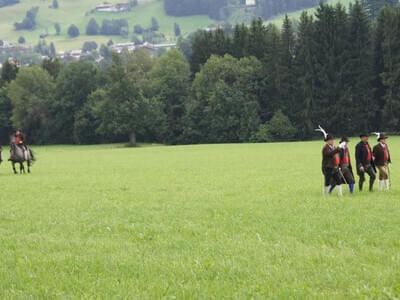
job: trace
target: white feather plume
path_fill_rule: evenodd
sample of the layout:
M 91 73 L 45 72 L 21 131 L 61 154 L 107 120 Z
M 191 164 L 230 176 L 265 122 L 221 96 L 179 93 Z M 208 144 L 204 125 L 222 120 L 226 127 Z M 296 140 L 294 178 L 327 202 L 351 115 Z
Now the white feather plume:
M 370 133 L 376 135 L 379 140 L 380 134 L 379 132 L 378 132 L 374 132 Z
M 315 129 L 315 131 L 322 132 L 324 136 L 325 140 L 326 139 L 328 135 L 326 131 L 319 125 L 318 124 L 318 129 Z

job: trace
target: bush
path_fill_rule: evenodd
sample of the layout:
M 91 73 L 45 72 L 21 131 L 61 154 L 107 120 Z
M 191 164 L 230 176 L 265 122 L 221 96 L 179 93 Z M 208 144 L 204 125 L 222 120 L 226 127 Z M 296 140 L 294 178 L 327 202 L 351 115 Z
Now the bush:
M 0 8 L 6 6 L 15 4 L 19 3 L 19 0 L 0 0 Z
M 54 27 L 56 31 L 56 35 L 59 36 L 61 31 L 61 28 L 59 23 L 55 23 L 54 26 Z
M 19 23 L 19 22 L 14 23 L 14 26 L 16 30 L 29 30 L 33 29 L 36 25 L 36 16 L 39 10 L 39 7 L 32 7 L 26 14 L 26 15 L 22 22 Z
M 261 124 L 259 127 L 259 128 L 256 133 L 255 133 L 251 136 L 250 141 L 254 143 L 271 142 L 273 141 L 273 139 L 268 127 L 267 123 L 265 124 Z
M 159 25 L 157 19 L 154 17 L 152 17 L 151 22 L 151 30 L 154 31 L 158 31 L 159 29 Z
M 296 130 L 287 116 L 280 110 L 278 110 L 273 116 L 271 120 L 268 123 L 268 129 L 272 136 L 275 141 L 277 141 L 290 140 L 294 138 L 296 134 Z
M 68 29 L 68 35 L 73 38 L 79 36 L 80 33 L 78 27 L 72 24 Z
M 93 41 L 88 41 L 84 42 L 82 49 L 83 52 L 89 52 L 93 50 L 96 50 L 98 47 L 97 43 Z
M 138 45 L 142 44 L 142 40 L 140 39 L 138 35 L 134 34 L 133 33 L 131 41 L 135 43 L 137 45 Z
M 20 36 L 18 40 L 19 45 L 20 44 L 24 44 L 26 41 L 24 37 L 22 36 Z
M 176 37 L 180 36 L 181 34 L 181 30 L 179 24 L 175 23 L 174 24 L 174 32 Z
M 273 116 L 269 122 L 260 125 L 256 133 L 253 134 L 251 138 L 251 142 L 266 142 L 281 141 L 290 140 L 294 138 L 296 134 L 296 130 L 287 116 L 283 114 L 282 110 L 278 110 Z
M 127 20 L 123 19 L 107 20 L 106 18 L 102 23 L 100 31 L 101 34 L 106 35 L 124 35 L 128 33 L 129 32 L 129 28 Z
M 142 26 L 140 25 L 135 25 L 134 28 L 134 33 L 137 34 L 142 34 L 144 30 Z
M 97 22 L 94 18 L 91 18 L 86 28 L 86 34 L 89 35 L 98 35 L 99 33 L 100 28 Z

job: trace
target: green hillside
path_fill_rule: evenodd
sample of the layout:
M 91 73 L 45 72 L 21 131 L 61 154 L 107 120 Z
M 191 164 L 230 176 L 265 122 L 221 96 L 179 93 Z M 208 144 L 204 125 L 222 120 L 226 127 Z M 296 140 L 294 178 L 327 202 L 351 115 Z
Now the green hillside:
M 214 22 L 206 16 L 179 17 L 179 18 L 167 16 L 164 12 L 162 2 L 155 0 L 139 0 L 139 5 L 129 12 L 121 13 L 104 13 L 86 14 L 103 1 L 99 0 L 59 0 L 59 9 L 53 9 L 48 7 L 52 4 L 50 0 L 22 0 L 21 3 L 13 6 L 5 7 L 0 9 L 0 39 L 16 42 L 19 36 L 25 36 L 27 43 L 36 44 L 40 34 L 45 33 L 50 34 L 46 41 L 55 43 L 58 50 L 80 48 L 84 40 L 94 40 L 98 42 L 105 42 L 110 39 L 110 36 L 84 36 L 86 25 L 93 16 L 100 22 L 105 18 L 111 19 L 124 18 L 129 21 L 130 31 L 136 23 L 148 28 L 152 17 L 156 17 L 160 26 L 160 31 L 170 36 L 172 35 L 174 22 L 179 22 L 183 33 L 191 32 L 199 28 L 206 27 Z M 40 8 L 37 18 L 38 25 L 34 31 L 15 31 L 13 24 L 17 21 L 21 21 L 24 17 L 27 10 L 34 6 L 39 6 Z M 80 37 L 72 39 L 67 36 L 67 30 L 70 24 L 76 24 L 79 28 L 81 33 Z M 54 26 L 56 22 L 60 23 L 62 30 L 60 36 L 56 36 Z M 121 40 L 120 36 L 112 36 L 111 38 L 116 41 Z
M 283 15 L 279 15 L 265 22 L 268 23 L 272 23 L 278 26 L 281 26 L 284 18 L 285 14 L 281 14 Z M 352 0 L 330 0 L 326 2 L 332 4 L 340 3 L 346 7 L 348 7 Z M 300 11 L 291 12 L 287 14 L 291 19 L 298 19 L 304 10 L 298 10 Z M 312 8 L 308 9 L 305 9 L 305 11 L 307 11 L 311 13 L 314 13 L 316 10 L 316 8 Z
M 50 8 L 52 0 L 22 0 L 19 4 L 12 6 L 0 8 L 0 39 L 16 43 L 19 36 L 24 36 L 28 44 L 36 44 L 39 39 L 39 35 L 43 33 L 48 33 L 47 42 L 54 42 L 58 51 L 76 49 L 81 47 L 84 41 L 93 40 L 99 43 L 105 43 L 111 38 L 115 41 L 124 41 L 120 36 L 85 36 L 85 30 L 86 26 L 90 19 L 94 16 L 99 23 L 105 18 L 109 19 L 124 18 L 128 20 L 131 32 L 134 25 L 139 24 L 144 27 L 148 27 L 152 17 L 156 17 L 160 26 L 160 31 L 167 35 L 171 40 L 173 37 L 173 26 L 176 21 L 179 24 L 184 34 L 194 31 L 199 28 L 203 28 L 216 22 L 205 15 L 198 16 L 180 17 L 172 17 L 165 14 L 163 7 L 163 2 L 158 0 L 139 0 L 139 5 L 129 12 L 119 13 L 89 13 L 95 6 L 102 3 L 102 0 L 59 0 L 59 9 L 54 9 Z M 37 25 L 34 31 L 30 31 L 24 30 L 15 32 L 13 23 L 22 21 L 27 11 L 27 10 L 34 6 L 39 6 L 40 8 L 37 18 Z M 69 38 L 67 34 L 67 29 L 72 23 L 79 27 L 81 35 L 77 38 Z M 57 21 L 61 25 L 61 36 L 56 36 L 54 26 Z M 271 21 L 279 26 L 283 16 L 278 16 Z M 329 2 L 334 3 L 339 1 L 346 5 L 352 0 L 330 0 Z M 302 11 L 290 13 L 290 17 L 298 17 Z M 112 2 L 122 2 L 117 0 L 112 0 Z

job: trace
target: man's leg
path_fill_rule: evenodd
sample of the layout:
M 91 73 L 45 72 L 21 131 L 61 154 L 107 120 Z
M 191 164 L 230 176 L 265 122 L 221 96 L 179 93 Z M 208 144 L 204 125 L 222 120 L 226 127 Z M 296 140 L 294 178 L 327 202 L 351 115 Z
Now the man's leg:
M 331 194 L 332 191 L 335 187 L 333 175 L 333 169 L 329 168 L 325 168 L 323 169 L 324 177 L 324 188 L 323 193 L 324 195 Z
M 349 168 L 344 168 L 342 171 L 347 183 L 349 186 L 349 190 L 352 195 L 354 192 L 354 185 L 355 181 L 353 176 L 352 173 Z
M 382 167 L 382 171 L 383 183 L 384 187 L 385 185 L 386 191 L 388 191 L 390 190 L 389 173 L 388 166 L 386 165 Z
M 368 166 L 370 167 L 367 167 L 367 172 L 370 177 L 369 186 L 369 191 L 371 192 L 373 191 L 373 187 L 376 177 L 375 171 L 374 170 L 372 166 Z
M 340 172 L 338 168 L 334 169 L 332 174 L 333 174 L 334 183 L 336 184 L 338 192 L 338 195 L 341 196 L 343 195 L 342 183 L 342 179 L 340 173 L 338 172 Z
M 379 175 L 378 186 L 378 190 L 381 191 L 383 190 L 384 182 L 384 167 L 382 166 L 378 166 Z
M 365 182 L 365 172 L 360 172 L 359 177 L 359 191 L 362 191 L 363 187 L 363 183 Z
M 330 177 L 326 168 L 322 168 L 323 176 L 324 174 L 324 179 L 323 194 L 324 196 L 329 194 L 329 183 Z

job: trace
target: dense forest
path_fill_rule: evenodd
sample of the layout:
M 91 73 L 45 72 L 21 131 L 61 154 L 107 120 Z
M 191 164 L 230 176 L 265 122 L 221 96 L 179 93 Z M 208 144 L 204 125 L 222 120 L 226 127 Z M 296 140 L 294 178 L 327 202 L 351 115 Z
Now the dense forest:
M 0 0 L 0 8 L 5 6 L 12 5 L 20 2 L 18 1 L 20 0 Z
M 45 60 L 41 66 L 19 68 L 10 63 L 4 63 L 1 73 L 0 104 L 0 137 L 4 144 L 13 128 L 21 127 L 27 134 L 31 143 L 91 143 L 125 141 L 159 142 L 169 144 L 242 142 L 255 142 L 309 139 L 317 136 L 313 129 L 320 124 L 335 135 L 357 135 L 361 132 L 381 131 L 400 132 L 400 9 L 387 6 L 381 10 L 374 22 L 360 3 L 356 2 L 347 10 L 341 5 L 335 6 L 320 4 L 314 16 L 304 12 L 294 26 L 290 19 L 285 19 L 282 28 L 263 24 L 262 20 L 254 20 L 250 26 L 238 25 L 231 29 L 219 29 L 214 32 L 200 31 L 179 41 L 179 50 L 171 50 L 159 58 L 152 58 L 145 52 L 114 54 L 99 64 L 92 61 L 79 61 L 64 65 L 55 59 Z
M 363 0 L 362 3 L 365 8 L 372 18 L 376 18 L 381 8 L 387 5 L 391 7 L 395 7 L 400 2 L 397 0 Z
M 226 17 L 229 13 L 229 7 L 236 7 L 240 6 L 243 8 L 245 4 L 245 0 L 165 0 L 164 3 L 166 13 L 175 16 L 181 16 L 201 14 L 208 14 L 211 18 L 218 19 Z M 318 0 L 282 0 L 278 1 L 274 0 L 256 0 L 256 8 L 255 12 L 257 16 L 267 19 L 272 16 L 286 12 L 293 11 L 314 6 L 318 4 Z
M 220 19 L 220 10 L 228 5 L 228 0 L 164 0 L 164 7 L 167 14 L 175 16 L 184 16 L 200 14 L 206 14 L 215 19 Z

